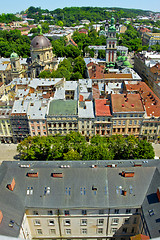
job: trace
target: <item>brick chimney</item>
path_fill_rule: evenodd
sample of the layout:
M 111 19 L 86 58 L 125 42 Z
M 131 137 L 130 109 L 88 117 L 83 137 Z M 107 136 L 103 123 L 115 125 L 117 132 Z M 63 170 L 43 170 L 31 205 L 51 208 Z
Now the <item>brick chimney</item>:
M 0 209 L 0 224 L 1 224 L 3 217 L 2 211 Z
M 157 196 L 160 203 L 160 187 L 158 187 L 157 190 Z
M 15 180 L 14 177 L 11 183 L 7 185 L 7 188 L 12 191 L 14 190 L 15 184 Z

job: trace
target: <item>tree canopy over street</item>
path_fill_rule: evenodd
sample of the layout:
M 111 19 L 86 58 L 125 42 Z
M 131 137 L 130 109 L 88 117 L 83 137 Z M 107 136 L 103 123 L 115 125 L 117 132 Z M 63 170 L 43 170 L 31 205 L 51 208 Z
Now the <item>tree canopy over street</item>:
M 145 140 L 140 140 L 134 137 L 133 135 L 125 137 L 121 135 L 114 135 L 110 137 L 104 137 L 97 135 L 92 137 L 91 141 L 88 143 L 83 136 L 79 133 L 75 132 L 71 132 L 65 136 L 55 135 L 57 136 L 39 137 L 41 136 L 29 137 L 27 138 L 18 145 L 17 149 L 21 156 L 21 160 L 42 160 L 46 161 L 63 160 L 109 160 L 132 159 L 153 159 L 155 155 L 153 148 L 151 144 Z

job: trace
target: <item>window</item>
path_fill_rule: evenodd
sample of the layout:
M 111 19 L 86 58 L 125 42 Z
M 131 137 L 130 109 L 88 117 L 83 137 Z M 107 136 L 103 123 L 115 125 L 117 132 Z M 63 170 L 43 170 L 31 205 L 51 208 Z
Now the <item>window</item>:
M 124 126 L 126 122 L 126 121 L 124 119 L 123 124 Z
M 116 233 L 117 229 L 118 228 L 111 228 L 111 233 L 114 234 Z
M 124 221 L 125 225 L 127 223 L 129 223 L 129 218 L 125 218 Z
M 97 234 L 103 234 L 103 228 L 98 228 L 97 230 Z
M 118 125 L 121 125 L 121 121 L 118 121 Z
M 87 229 L 81 229 L 81 234 L 87 234 Z
M 82 210 L 82 215 L 87 215 L 87 210 Z
M 132 125 L 132 120 L 130 120 L 129 123 L 129 125 Z
M 27 195 L 33 195 L 33 187 L 27 187 Z
M 37 234 L 42 235 L 42 229 L 37 229 Z
M 134 125 L 137 125 L 137 120 L 134 120 Z
M 55 235 L 56 234 L 56 230 L 54 229 L 50 229 L 50 234 Z
M 52 210 L 48 210 L 47 214 L 48 212 L 48 215 L 53 215 L 53 211 Z
M 138 223 L 137 222 L 137 218 L 134 218 L 133 223 L 134 224 Z
M 133 226 L 131 231 L 132 235 L 135 231 L 135 228 Z
M 66 215 L 70 215 L 69 210 L 65 210 L 64 213 Z
M 102 208 L 100 211 L 99 209 L 99 214 L 104 214 L 104 210 Z
M 34 225 L 37 226 L 37 225 L 41 225 L 40 222 L 40 220 L 36 220 L 38 219 L 34 220 Z
M 49 220 L 48 225 L 54 225 L 54 220 Z
M 119 220 L 118 218 L 113 218 L 112 221 L 113 226 L 114 225 L 118 224 Z
M 119 209 L 115 209 L 115 214 L 119 214 Z
M 38 215 L 38 211 L 33 211 L 33 215 Z
M 116 121 L 113 121 L 113 125 L 116 125 Z
M 103 225 L 104 223 L 104 219 L 98 219 L 97 222 L 98 225 Z
M 131 213 L 131 209 L 126 209 L 126 213 L 129 214 L 127 213 Z
M 81 225 L 87 225 L 87 219 L 81 219 Z
M 36 122 L 39 123 L 39 121 Z
M 71 233 L 71 229 L 66 229 L 65 231 L 66 235 L 72 234 Z
M 123 228 L 122 231 L 123 233 L 127 233 L 127 228 Z
M 70 219 L 65 219 L 64 221 L 64 225 L 70 225 L 71 223 L 70 224 Z
M 40 126 L 37 127 L 39 131 L 40 127 Z

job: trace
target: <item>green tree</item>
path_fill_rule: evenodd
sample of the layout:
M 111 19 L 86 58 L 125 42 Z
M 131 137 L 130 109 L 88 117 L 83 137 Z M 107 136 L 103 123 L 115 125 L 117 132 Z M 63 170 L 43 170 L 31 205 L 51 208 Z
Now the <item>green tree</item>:
M 85 74 L 86 66 L 85 62 L 83 58 L 79 56 L 80 57 L 75 58 L 74 63 L 73 71 L 74 73 L 77 72 L 81 73 L 81 74 L 85 79 Z

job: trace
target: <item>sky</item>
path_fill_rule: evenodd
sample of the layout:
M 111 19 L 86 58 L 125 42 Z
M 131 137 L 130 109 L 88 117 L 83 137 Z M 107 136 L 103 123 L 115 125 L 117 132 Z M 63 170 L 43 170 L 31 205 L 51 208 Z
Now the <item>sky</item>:
M 19 12 L 23 10 L 25 10 L 31 6 L 37 7 L 41 7 L 42 9 L 46 9 L 53 10 L 57 8 L 72 7 L 92 6 L 93 7 L 114 7 L 131 8 L 138 9 L 149 10 L 157 12 L 160 12 L 160 1 L 158 0 L 152 0 L 154 1 L 148 0 L 92 0 L 88 1 L 84 0 L 62 0 L 58 1 L 54 0 L 1 0 L 0 10 L 0 14 L 3 13 L 14 13 Z

